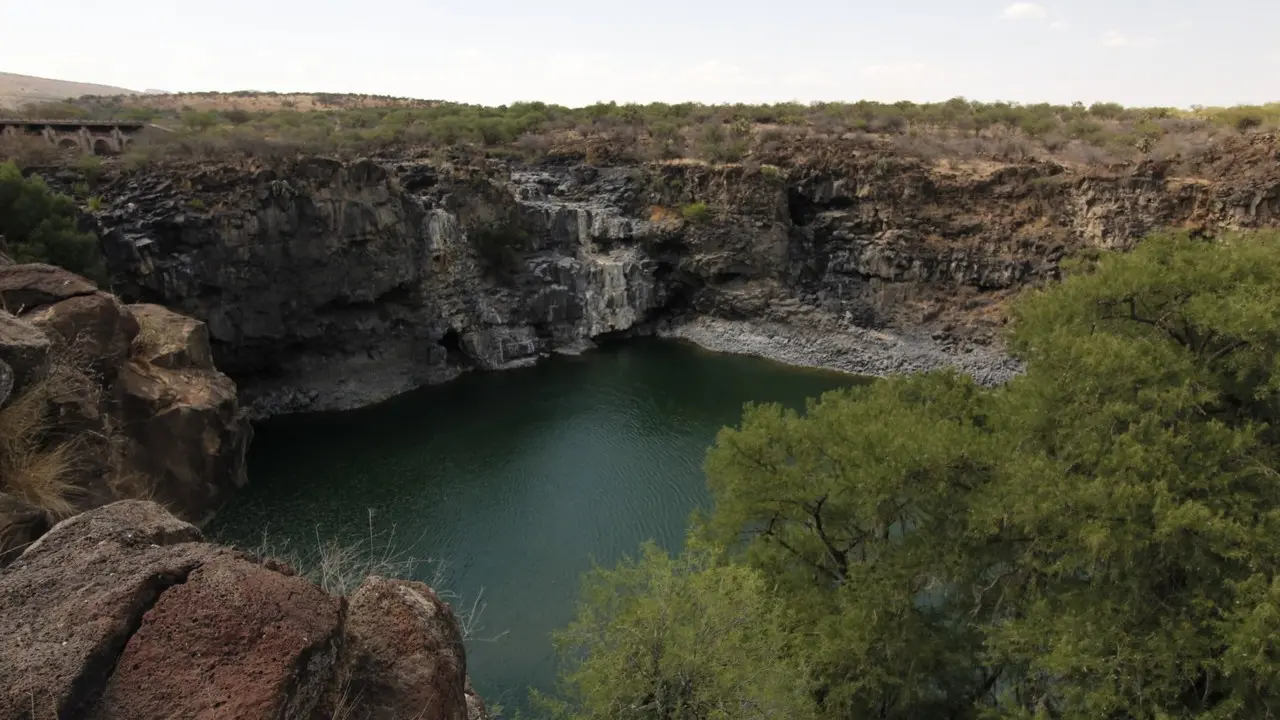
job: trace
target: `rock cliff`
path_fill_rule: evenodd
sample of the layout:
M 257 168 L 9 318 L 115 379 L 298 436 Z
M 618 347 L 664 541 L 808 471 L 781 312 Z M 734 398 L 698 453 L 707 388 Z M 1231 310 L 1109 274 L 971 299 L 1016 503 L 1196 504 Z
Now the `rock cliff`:
M 122 498 L 156 498 L 191 520 L 201 520 L 227 499 L 229 492 L 245 483 L 245 455 L 251 432 L 231 379 L 214 369 L 205 325 L 158 306 L 125 305 L 83 278 L 51 265 L 0 265 L 0 568 L 60 518 Z
M 1149 231 L 1168 227 L 1207 231 L 1280 224 L 1280 146 L 1274 136 L 1255 134 L 1188 163 L 1150 161 L 1118 167 L 1082 167 L 1043 161 L 1010 162 L 913 159 L 832 141 L 802 160 L 779 158 L 776 165 L 709 165 L 687 161 L 610 167 L 392 158 L 346 162 L 312 157 L 272 164 L 253 161 L 180 164 L 112 175 L 100 188 L 104 204 L 97 217 L 119 290 L 134 299 L 162 304 L 207 321 L 217 364 L 236 378 L 256 414 L 357 406 L 473 368 L 500 368 L 529 363 L 550 352 L 579 350 L 605 335 L 658 331 L 712 347 L 873 374 L 951 365 L 994 383 L 1017 371 L 994 343 L 1005 299 L 1021 288 L 1056 276 L 1059 259 L 1085 248 L 1124 248 Z
M 240 720 L 305 720 L 343 717 L 376 719 L 483 720 L 485 705 L 470 689 L 459 626 L 450 608 L 422 583 L 371 577 L 349 599 L 331 596 L 278 563 L 203 542 L 198 530 L 149 502 L 123 501 L 86 512 L 57 525 L 0 574 L 0 717 L 24 720 L 51 718 L 147 719 L 225 717 Z

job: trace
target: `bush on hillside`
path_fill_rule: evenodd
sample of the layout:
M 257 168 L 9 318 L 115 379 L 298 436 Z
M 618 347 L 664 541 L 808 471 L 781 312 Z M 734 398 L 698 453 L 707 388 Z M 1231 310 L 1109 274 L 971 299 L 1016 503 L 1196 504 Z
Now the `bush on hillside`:
M 77 208 L 71 198 L 51 191 L 40 177 L 25 178 L 14 163 L 0 163 L 0 236 L 4 236 L 11 258 L 19 262 L 42 262 L 57 265 L 100 282 L 104 280 L 105 273 L 102 255 L 95 236 L 77 230 Z
M 722 431 L 705 464 L 715 512 L 690 534 L 691 548 L 719 548 L 728 564 L 705 565 L 655 552 L 592 577 L 570 636 L 578 640 L 565 656 L 565 714 L 578 718 L 749 717 L 777 673 L 788 672 L 822 718 L 1252 718 L 1273 716 L 1280 705 L 1280 657 L 1272 646 L 1280 627 L 1280 544 L 1280 264 L 1280 234 L 1259 232 L 1205 240 L 1177 234 L 1149 237 L 1133 253 L 1077 262 L 1062 285 L 1026 296 L 1016 307 L 1009 346 L 1028 366 L 1025 374 L 999 389 L 985 389 L 951 372 L 899 378 L 825 395 L 802 415 L 774 405 L 748 406 L 740 426 Z M 765 653 L 734 638 L 772 638 Z M 624 587 L 626 592 L 601 594 L 599 587 Z M 739 624 L 717 625 L 723 614 Z
M 1227 132 L 1250 132 L 1280 125 L 1280 105 L 1200 108 L 1190 112 L 1163 108 L 1129 108 L 1113 103 L 1059 105 L 973 102 L 959 97 L 941 103 L 875 102 L 753 105 L 637 104 L 600 103 L 578 109 L 530 101 L 496 108 L 456 103 L 385 99 L 381 105 L 359 96 L 316 96 L 311 100 L 269 102 L 271 109 L 251 113 L 238 108 L 251 93 L 201 94 L 199 108 L 174 106 L 173 98 L 84 98 L 59 111 L 99 119 L 141 117 L 179 132 L 156 137 L 155 155 L 255 153 L 285 146 L 292 152 L 368 154 L 400 146 L 443 148 L 469 143 L 497 154 L 529 149 L 521 140 L 534 135 L 561 141 L 547 144 L 608 157 L 651 158 L 694 157 L 717 163 L 742 161 L 779 139 L 780 127 L 790 136 L 847 140 L 858 136 L 890 138 L 913 132 L 931 139 L 919 147 L 938 147 L 953 155 L 990 155 L 989 148 L 1011 138 L 1051 157 L 1070 147 L 1062 142 L 1063 136 L 1104 151 L 1074 155 L 1100 161 L 1135 157 L 1155 143 L 1138 124 L 1180 121 L 1179 134 L 1219 128 Z M 625 146 L 625 152 L 604 152 L 600 141 Z M 162 103 L 156 107 L 134 106 L 153 102 Z
M 706 223 L 712 219 L 712 213 L 708 205 L 704 202 L 699 201 L 684 205 L 681 209 L 681 214 L 685 221 L 697 224 Z

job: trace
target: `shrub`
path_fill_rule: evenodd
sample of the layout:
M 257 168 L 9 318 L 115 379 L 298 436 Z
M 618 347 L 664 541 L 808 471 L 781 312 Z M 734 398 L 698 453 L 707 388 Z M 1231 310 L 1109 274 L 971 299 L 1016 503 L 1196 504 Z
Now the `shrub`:
M 578 717 L 790 717 L 805 711 L 803 703 L 756 715 L 732 712 L 794 697 L 766 691 L 783 675 L 829 718 L 1261 718 L 1274 716 L 1280 661 L 1274 647 L 1280 621 L 1280 545 L 1275 541 L 1280 510 L 1280 381 L 1280 234 L 1270 231 L 1205 239 L 1183 234 L 1151 235 L 1130 253 L 1100 253 L 1067 264 L 1065 282 L 1027 293 L 1015 304 L 1007 346 L 1026 371 L 1000 388 L 984 388 L 955 372 L 898 376 L 827 394 L 800 412 L 777 405 L 747 405 L 740 426 L 722 430 L 704 462 L 714 510 L 692 526 L 685 552 L 674 561 L 655 551 L 587 578 L 577 618 L 566 633 L 574 644 L 562 679 Z
M 4 236 L 14 259 L 20 262 L 43 262 L 53 264 L 99 281 L 105 280 L 103 259 L 95 236 L 77 230 L 78 212 L 70 197 L 52 192 L 39 176 L 27 180 L 13 163 L 0 163 L 0 236 Z
M 224 117 L 232 124 L 239 125 L 249 122 L 252 118 L 251 114 L 243 109 L 235 108 L 224 113 Z
M 699 224 L 707 222 L 712 219 L 712 214 L 708 206 L 705 202 L 698 201 L 685 205 L 681 209 L 681 214 L 684 219 L 691 223 Z

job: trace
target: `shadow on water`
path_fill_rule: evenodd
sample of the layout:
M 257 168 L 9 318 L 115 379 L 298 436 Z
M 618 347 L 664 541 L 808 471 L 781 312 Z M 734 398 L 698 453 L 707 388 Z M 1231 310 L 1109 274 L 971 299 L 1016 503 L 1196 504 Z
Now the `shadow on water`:
M 859 381 L 851 376 L 784 367 L 761 359 L 713 354 L 673 342 L 642 338 L 609 346 L 578 357 L 557 357 L 531 368 L 494 373 L 471 373 L 449 384 L 412 392 L 376 406 L 356 411 L 281 417 L 259 425 L 249 458 L 250 484 L 216 519 L 210 533 L 223 541 L 256 548 L 264 532 L 295 547 L 314 546 L 318 538 L 356 540 L 368 535 L 367 509 L 372 509 L 378 530 L 393 529 L 405 552 L 448 562 L 444 584 L 466 604 L 482 593 L 487 604 L 477 640 L 469 643 L 468 667 L 481 695 L 510 709 L 522 707 L 528 686 L 551 690 L 556 671 L 549 633 L 571 620 L 579 576 L 595 561 L 609 566 L 649 538 L 678 551 L 690 512 L 709 501 L 700 465 L 719 427 L 737 422 L 746 401 L 776 401 L 802 409 L 805 398 Z

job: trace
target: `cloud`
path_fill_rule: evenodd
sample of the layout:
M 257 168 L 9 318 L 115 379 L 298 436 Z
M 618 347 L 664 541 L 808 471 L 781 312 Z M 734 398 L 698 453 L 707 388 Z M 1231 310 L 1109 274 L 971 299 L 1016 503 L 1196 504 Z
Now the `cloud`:
M 1035 3 L 1027 2 L 1015 2 L 1005 8 L 1002 14 L 1002 18 L 1010 20 L 1040 19 L 1044 19 L 1048 17 L 1048 11 L 1042 6 Z
M 1101 44 L 1107 47 L 1147 47 L 1155 43 L 1154 38 L 1148 37 L 1139 37 L 1129 36 L 1115 30 L 1110 30 L 1102 36 Z
M 1054 21 L 1049 24 L 1049 28 L 1055 30 L 1067 30 L 1071 28 L 1070 24 L 1064 21 Z

